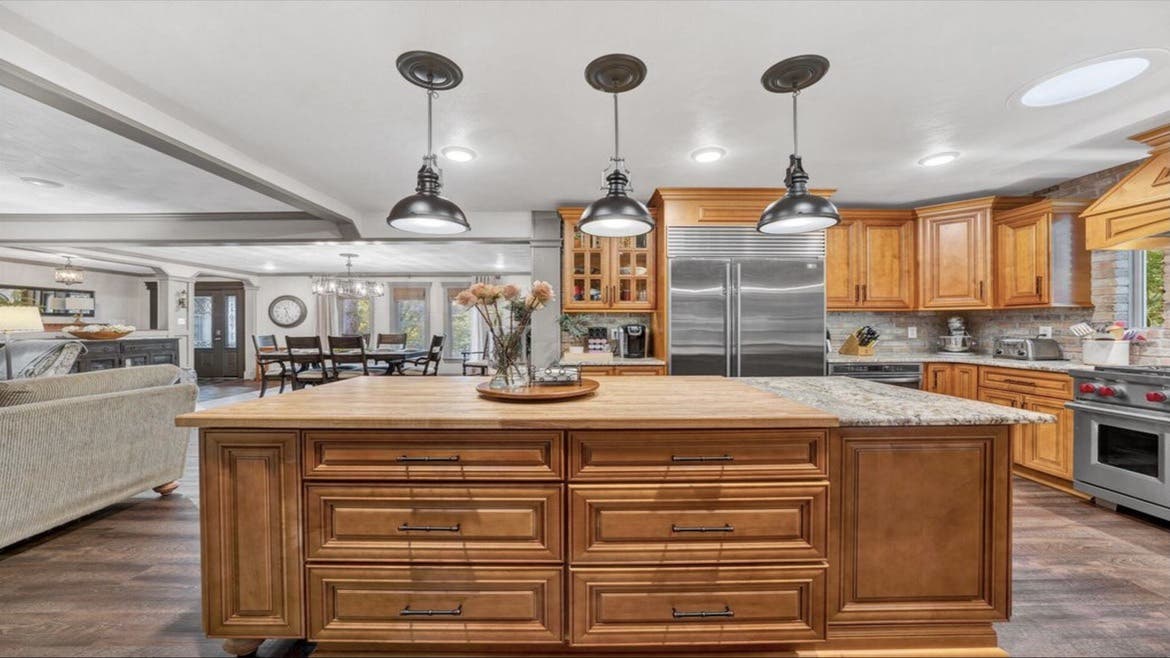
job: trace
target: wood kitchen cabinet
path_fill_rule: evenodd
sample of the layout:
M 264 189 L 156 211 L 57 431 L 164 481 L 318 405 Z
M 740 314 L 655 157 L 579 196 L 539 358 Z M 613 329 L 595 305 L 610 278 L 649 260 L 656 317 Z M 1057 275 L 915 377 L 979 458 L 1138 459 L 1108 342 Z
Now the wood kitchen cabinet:
M 991 308 L 993 304 L 994 266 L 992 260 L 992 223 L 998 213 L 1033 202 L 1031 197 L 984 197 L 915 209 L 919 221 L 920 305 L 922 309 L 960 309 Z
M 1089 205 L 1087 201 L 1047 199 L 998 214 L 994 222 L 995 239 L 996 307 L 1091 306 L 1091 254 L 1085 247 L 1085 228 L 1077 215 Z
M 560 208 L 563 225 L 563 268 L 562 309 L 568 311 L 654 311 L 657 307 L 657 230 L 638 236 L 622 237 L 600 237 L 587 234 L 578 229 L 578 224 L 583 208 Z
M 924 377 L 922 389 L 926 391 L 970 399 L 977 399 L 978 393 L 978 366 L 969 364 L 953 363 L 928 363 L 924 369 Z
M 842 222 L 826 230 L 826 302 L 829 310 L 906 310 L 915 308 L 915 217 L 911 210 L 897 210 L 842 209 Z

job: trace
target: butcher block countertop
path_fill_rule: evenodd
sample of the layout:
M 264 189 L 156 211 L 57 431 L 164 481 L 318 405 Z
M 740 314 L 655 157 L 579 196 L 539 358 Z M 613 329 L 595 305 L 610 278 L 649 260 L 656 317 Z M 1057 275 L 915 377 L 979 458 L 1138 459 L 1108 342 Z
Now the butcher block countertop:
M 595 377 L 602 384 L 593 396 L 558 402 L 498 402 L 479 397 L 474 388 L 485 380 L 480 377 L 418 377 L 374 376 L 358 378 L 177 416 L 178 426 L 209 428 L 401 428 L 424 429 L 554 429 L 720 428 L 724 429 L 837 427 L 837 416 L 731 379 L 714 376 L 686 377 Z

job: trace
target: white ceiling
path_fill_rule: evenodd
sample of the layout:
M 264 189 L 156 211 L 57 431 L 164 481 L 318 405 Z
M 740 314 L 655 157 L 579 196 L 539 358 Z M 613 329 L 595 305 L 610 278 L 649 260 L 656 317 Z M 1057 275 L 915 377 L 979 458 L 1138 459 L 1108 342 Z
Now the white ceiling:
M 341 243 L 302 245 L 274 245 L 157 247 L 135 246 L 124 252 L 161 260 L 264 275 L 344 272 L 345 259 L 338 254 L 353 253 L 360 255 L 354 261 L 354 273 L 396 273 L 401 274 L 530 272 L 530 247 L 525 244 L 462 242 L 449 242 L 361 244 Z
M 595 197 L 611 143 L 610 100 L 586 85 L 581 71 L 589 60 L 607 52 L 630 52 L 650 67 L 646 83 L 623 97 L 623 145 L 639 195 L 659 186 L 779 186 L 790 145 L 789 100 L 762 91 L 758 77 L 775 60 L 812 51 L 833 61 L 826 79 L 802 95 L 802 150 L 814 187 L 838 187 L 838 201 L 901 206 L 988 191 L 1024 192 L 1140 157 L 1145 150 L 1124 137 L 1170 118 L 1170 66 L 1165 62 L 1133 82 L 1101 95 L 1063 106 L 1026 110 L 1007 101 L 1025 83 L 1083 60 L 1121 50 L 1170 45 L 1170 2 L 722 2 L 446 2 L 249 2 L 217 3 L 8 1 L 5 28 L 248 155 L 375 218 L 410 191 L 423 147 L 424 94 L 398 77 L 393 60 L 404 50 L 428 48 L 452 57 L 464 67 L 465 82 L 436 101 L 436 146 L 467 145 L 481 156 L 468 164 L 445 162 L 447 194 L 469 211 L 546 209 Z M 709 143 L 724 146 L 730 156 L 714 165 L 698 165 L 687 158 L 690 150 Z M 963 153 L 952 165 L 925 170 L 914 163 L 927 154 L 948 149 Z
M 109 213 L 291 211 L 291 207 L 0 86 L 0 213 Z M 63 184 L 60 188 L 37 187 L 20 180 L 24 177 L 46 179 Z
M 66 263 L 65 255 L 71 255 L 73 265 L 88 269 L 92 269 L 148 276 L 156 273 L 154 269 L 149 266 L 94 258 L 79 255 L 72 251 L 50 251 L 43 249 L 34 249 L 0 246 L 0 259 L 25 262 L 54 267 L 60 266 Z

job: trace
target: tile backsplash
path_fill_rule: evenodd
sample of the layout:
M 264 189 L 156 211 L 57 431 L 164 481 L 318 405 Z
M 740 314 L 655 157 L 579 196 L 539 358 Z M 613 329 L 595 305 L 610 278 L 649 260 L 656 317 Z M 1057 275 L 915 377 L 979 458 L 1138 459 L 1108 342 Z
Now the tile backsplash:
M 1041 326 L 1052 326 L 1053 336 L 1060 344 L 1067 358 L 1078 359 L 1081 353 L 1081 339 L 1071 334 L 1068 329 L 1071 325 L 1092 320 L 1093 309 L 1033 309 L 964 311 L 852 312 L 828 312 L 827 323 L 834 351 L 839 348 L 847 335 L 861 326 L 870 325 L 882 335 L 877 345 L 877 353 L 899 354 L 938 351 L 938 337 L 946 333 L 946 318 L 957 315 L 965 318 L 968 331 L 976 340 L 975 352 L 990 353 L 994 339 L 1004 335 L 1037 336 Z M 917 327 L 917 338 L 908 338 L 908 327 Z

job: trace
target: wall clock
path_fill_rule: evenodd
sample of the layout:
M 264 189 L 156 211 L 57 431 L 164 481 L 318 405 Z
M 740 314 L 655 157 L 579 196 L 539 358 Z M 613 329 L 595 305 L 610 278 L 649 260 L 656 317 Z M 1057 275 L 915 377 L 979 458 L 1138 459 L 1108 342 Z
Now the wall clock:
M 307 307 L 301 299 L 292 295 L 283 295 L 276 298 L 269 304 L 268 313 L 272 322 L 280 327 L 289 328 L 298 326 L 305 320 L 307 313 Z

